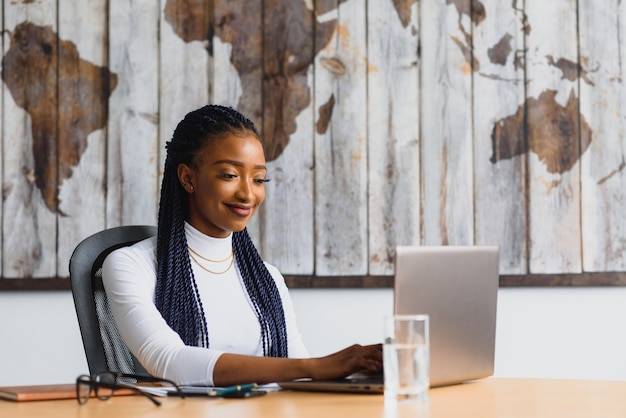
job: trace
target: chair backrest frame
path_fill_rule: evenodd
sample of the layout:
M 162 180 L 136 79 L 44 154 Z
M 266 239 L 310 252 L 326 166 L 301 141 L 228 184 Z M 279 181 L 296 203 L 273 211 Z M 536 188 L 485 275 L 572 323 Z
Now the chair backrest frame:
M 78 244 L 71 257 L 69 264 L 70 282 L 81 335 L 90 373 L 94 374 L 106 371 L 123 371 L 121 370 L 111 370 L 107 358 L 101 333 L 101 326 L 96 307 L 95 295 L 96 287 L 101 285 L 101 279 L 96 273 L 105 257 L 112 251 L 116 249 L 156 235 L 158 229 L 154 226 L 144 225 L 132 225 L 111 228 L 96 233 L 88 237 Z M 145 370 L 136 360 L 133 355 L 133 361 L 135 368 L 134 373 L 147 374 Z M 123 349 L 128 350 L 124 345 Z

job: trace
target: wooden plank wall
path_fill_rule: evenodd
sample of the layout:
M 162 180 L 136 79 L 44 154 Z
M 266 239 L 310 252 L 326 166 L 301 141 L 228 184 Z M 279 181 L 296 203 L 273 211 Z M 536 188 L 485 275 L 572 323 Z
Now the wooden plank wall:
M 178 121 L 191 110 L 210 102 L 234 106 L 252 119 L 265 137 L 270 178 L 266 202 L 249 228 L 262 254 L 294 282 L 326 281 L 365 282 L 392 276 L 395 245 L 500 245 L 500 273 L 515 284 L 624 284 L 626 265 L 626 163 L 625 6 L 622 1 L 560 0 L 271 0 L 241 1 L 213 0 L 71 0 L 3 1 L 0 15 L 3 26 L 0 175 L 2 180 L 0 263 L 2 279 L 67 278 L 69 256 L 81 239 L 104 228 L 130 224 L 155 224 L 165 145 Z

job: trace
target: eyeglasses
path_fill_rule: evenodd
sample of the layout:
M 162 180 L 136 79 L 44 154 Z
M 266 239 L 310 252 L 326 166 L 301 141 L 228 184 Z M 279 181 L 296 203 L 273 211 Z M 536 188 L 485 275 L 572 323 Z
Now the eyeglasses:
M 115 390 L 124 389 L 131 390 L 141 395 L 146 397 L 156 405 L 160 406 L 161 402 L 152 394 L 136 386 L 131 383 L 146 383 L 151 382 L 158 383 L 162 383 L 173 386 L 180 397 L 184 397 L 180 387 L 170 380 L 155 377 L 146 375 L 139 375 L 111 372 L 105 372 L 92 375 L 80 375 L 76 381 L 76 396 L 79 404 L 85 404 L 89 399 L 93 391 L 96 398 L 103 400 L 109 400 L 113 395 Z

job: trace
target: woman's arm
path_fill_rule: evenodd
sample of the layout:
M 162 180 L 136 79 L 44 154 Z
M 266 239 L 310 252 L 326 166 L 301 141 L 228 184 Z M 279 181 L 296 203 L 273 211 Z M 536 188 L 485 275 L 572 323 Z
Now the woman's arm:
M 261 384 L 302 378 L 325 379 L 342 377 L 360 371 L 375 372 L 381 371 L 382 365 L 382 346 L 380 344 L 366 346 L 354 345 L 335 353 L 324 357 L 297 359 L 247 356 L 225 353 L 220 356 L 215 365 L 213 378 L 215 386 L 226 386 L 253 382 Z

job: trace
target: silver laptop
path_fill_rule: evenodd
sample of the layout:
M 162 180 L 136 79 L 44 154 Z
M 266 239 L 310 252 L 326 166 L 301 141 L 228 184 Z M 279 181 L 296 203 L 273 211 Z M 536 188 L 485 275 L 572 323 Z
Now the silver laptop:
M 499 284 L 498 265 L 498 248 L 494 246 L 399 246 L 396 250 L 394 296 L 394 314 L 428 314 L 430 318 L 430 382 L 432 387 L 454 384 L 486 377 L 492 375 L 494 365 L 497 294 Z M 356 374 L 347 378 L 318 381 L 307 379 L 279 383 L 283 389 L 342 392 L 381 393 L 385 390 L 383 375 L 370 375 Z
M 430 318 L 430 387 L 446 385 L 487 377 L 493 374 L 495 349 L 497 294 L 499 284 L 498 263 L 498 248 L 494 246 L 397 246 L 394 294 L 394 312 L 398 314 L 428 314 Z

